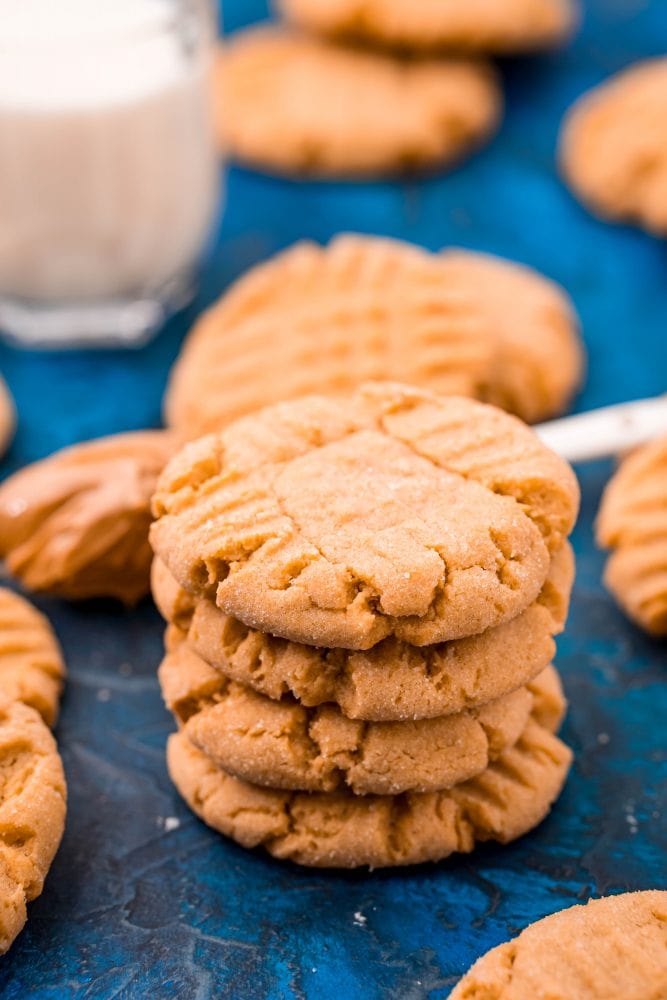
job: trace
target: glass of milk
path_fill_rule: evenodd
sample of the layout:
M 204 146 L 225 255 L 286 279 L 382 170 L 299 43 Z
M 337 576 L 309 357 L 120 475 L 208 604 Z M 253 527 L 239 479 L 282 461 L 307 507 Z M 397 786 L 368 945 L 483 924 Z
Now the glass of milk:
M 210 0 L 0 0 L 0 333 L 22 343 L 41 346 L 135 344 L 144 343 L 170 313 L 190 297 L 195 272 L 218 206 L 220 171 L 213 138 L 209 72 L 216 25 Z

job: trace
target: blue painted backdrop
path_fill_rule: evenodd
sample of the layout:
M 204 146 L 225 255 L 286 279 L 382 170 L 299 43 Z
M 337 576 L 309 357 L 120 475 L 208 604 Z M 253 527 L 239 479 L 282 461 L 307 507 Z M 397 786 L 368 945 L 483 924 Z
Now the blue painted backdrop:
M 563 733 L 577 755 L 569 782 L 551 817 L 534 833 L 506 849 L 492 846 L 436 866 L 384 873 L 332 874 L 302 871 L 224 841 L 193 818 L 175 794 L 165 772 L 163 748 L 172 724 L 161 706 L 155 677 L 162 625 L 149 601 L 132 613 L 101 603 L 73 607 L 57 601 L 39 601 L 53 619 L 65 648 L 70 676 L 58 732 L 69 782 L 70 804 L 66 835 L 41 898 L 31 906 L 28 926 L 0 967 L 0 995 L 7 999 L 78 997 L 301 997 L 310 998 L 443 997 L 474 958 L 537 918 L 594 894 L 665 885 L 665 720 L 667 716 L 666 647 L 649 640 L 622 618 L 599 583 L 603 560 L 592 542 L 592 522 L 610 465 L 582 467 L 583 509 L 575 540 L 580 565 L 570 624 L 560 644 L 559 663 L 572 706 Z M 229 172 L 226 214 L 204 272 L 200 298 L 141 352 L 33 354 L 0 347 L 0 363 L 19 405 L 20 427 L 2 474 L 67 444 L 111 432 L 158 425 L 166 373 L 195 314 L 248 266 L 304 235 L 323 241 L 342 229 L 404 237 L 434 249 L 453 243 L 529 262 L 568 287 L 581 314 L 591 367 L 579 410 L 667 390 L 667 246 L 635 230 L 602 224 L 587 215 L 570 197 L 553 170 L 555 141 L 562 114 L 577 94 L 631 61 L 667 50 L 667 6 L 663 0 L 588 0 L 582 32 L 567 51 L 503 64 L 508 108 L 501 134 L 483 153 L 449 176 L 402 184 L 301 184 L 235 169 Z M 230 30 L 264 15 L 263 2 L 229 0 L 224 16 Z

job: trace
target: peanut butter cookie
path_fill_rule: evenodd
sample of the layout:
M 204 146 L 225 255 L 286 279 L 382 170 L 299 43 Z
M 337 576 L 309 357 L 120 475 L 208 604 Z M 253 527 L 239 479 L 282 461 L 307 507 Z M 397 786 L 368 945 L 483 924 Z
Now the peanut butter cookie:
M 282 173 L 343 176 L 375 176 L 448 165 L 481 144 L 496 130 L 502 111 L 502 93 L 490 66 L 469 60 L 410 60 L 341 46 L 267 26 L 236 34 L 220 52 L 215 79 L 215 97 L 220 145 L 234 157 L 258 167 Z
M 476 299 L 447 276 L 438 257 L 410 244 L 385 239 L 346 235 L 335 238 L 326 248 L 304 241 L 249 271 L 196 323 L 171 374 L 164 405 L 167 422 L 191 438 L 222 429 L 230 421 L 265 406 L 309 393 L 344 394 L 368 378 L 399 379 L 446 394 L 480 396 L 493 368 L 494 350 Z
M 455 852 L 470 852 L 478 841 L 493 840 L 506 843 L 526 833 L 543 819 L 562 788 L 572 756 L 566 745 L 532 718 L 514 747 L 506 750 L 481 774 L 446 791 L 425 793 L 410 792 L 400 796 L 357 796 L 345 791 L 325 793 L 282 792 L 241 781 L 219 769 L 181 733 L 169 737 L 167 756 L 170 775 L 187 803 L 206 823 L 246 847 L 264 846 L 272 855 L 309 866 L 351 868 L 362 866 L 381 867 L 440 860 Z
M 602 217 L 635 223 L 659 235 L 667 236 L 667 57 L 633 65 L 580 99 L 567 117 L 561 138 L 560 155 L 564 174 L 575 193 L 594 212 Z
M 282 640 L 251 629 L 221 612 L 210 600 L 196 601 L 178 586 L 161 562 L 156 560 L 153 575 L 153 592 L 163 616 L 179 628 L 167 631 L 167 647 L 172 650 L 181 642 L 181 630 L 187 634 L 187 644 L 226 676 L 273 699 L 292 696 L 308 707 L 337 703 L 348 718 L 380 722 L 433 718 L 477 707 L 508 694 L 531 681 L 553 657 L 555 650 L 553 636 L 564 627 L 574 575 L 574 558 L 568 544 L 555 554 L 544 586 L 535 603 L 515 619 L 475 637 L 456 640 L 446 644 L 418 648 L 390 637 L 368 651 L 328 650 Z
M 66 786 L 61 762 L 53 737 L 39 715 L 31 708 L 0 695 L 0 953 L 6 952 L 26 922 L 26 904 L 41 893 L 44 881 L 62 836 L 66 809 Z
M 547 997 L 567 1000 L 663 1000 L 667 994 L 667 892 L 655 890 L 623 894 L 592 900 L 583 906 L 575 906 L 553 914 L 529 926 L 514 940 L 496 947 L 478 960 L 453 991 L 449 1000 L 534 1000 Z
M 65 670 L 60 647 L 48 620 L 27 601 L 8 589 L 0 588 L 0 686 L 6 699 L 21 701 L 35 709 L 49 726 L 53 726 L 57 717 Z
M 455 250 L 436 255 L 406 243 L 367 236 L 342 235 L 325 247 L 303 241 L 248 272 L 196 323 L 173 370 L 165 400 L 166 421 L 191 438 L 222 429 L 228 422 L 266 405 L 309 393 L 344 394 L 369 378 L 396 379 L 445 394 L 467 395 L 503 406 L 530 422 L 545 419 L 564 410 L 582 377 L 583 357 L 576 316 L 566 293 L 535 272 L 497 258 Z
M 14 435 L 16 423 L 16 413 L 14 403 L 7 386 L 4 380 L 0 376 L 0 457 L 4 454 L 11 442 Z
M 523 52 L 552 47 L 566 39 L 575 27 L 577 10 L 574 0 L 450 0 L 312 0 L 275 0 L 278 10 L 297 26 L 323 35 L 386 45 L 399 49 L 472 51 L 503 54 Z
M 170 463 L 160 479 L 153 503 L 156 519 L 150 531 L 154 549 L 184 589 L 215 601 L 220 609 L 254 628 L 310 645 L 364 649 L 391 635 L 419 646 L 476 634 L 516 617 L 536 599 L 551 567 L 549 549 L 559 548 L 575 521 L 579 491 L 572 470 L 519 421 L 496 409 L 459 397 L 440 397 L 395 384 L 370 383 L 348 400 L 311 397 L 269 408 L 187 446 Z
M 597 539 L 599 544 L 613 550 L 605 569 L 605 582 L 629 617 L 654 636 L 667 636 L 667 436 L 642 447 L 625 459 L 605 490 L 597 522 Z
M 565 410 L 582 381 L 585 363 L 577 317 L 572 304 L 562 288 L 531 269 L 496 257 L 459 250 L 448 250 L 443 255 L 444 273 L 449 282 L 478 301 L 492 343 L 493 363 L 485 382 L 474 395 L 513 413 L 531 424 L 557 415 Z
M 535 702 L 540 703 L 541 674 L 530 685 L 474 710 L 429 720 L 381 723 L 354 721 L 345 716 L 334 706 L 307 709 L 291 699 L 273 701 L 225 677 L 199 657 L 183 642 L 166 655 L 158 672 L 165 704 L 176 716 L 189 740 L 218 766 L 231 775 L 259 785 L 290 790 L 331 791 L 344 787 L 357 794 L 392 795 L 407 791 L 429 792 L 449 788 L 482 772 L 504 750 L 515 743 L 524 729 Z M 550 715 L 559 681 L 551 666 L 543 672 L 547 710 Z M 566 705 L 560 692 L 561 715 Z
M 173 448 L 171 435 L 161 431 L 145 431 L 104 438 L 68 448 L 15 474 L 0 486 L 0 552 L 10 572 L 30 590 L 46 592 L 73 599 L 109 596 L 134 605 L 149 589 L 151 554 L 148 538 L 150 519 L 150 498 L 159 475 Z

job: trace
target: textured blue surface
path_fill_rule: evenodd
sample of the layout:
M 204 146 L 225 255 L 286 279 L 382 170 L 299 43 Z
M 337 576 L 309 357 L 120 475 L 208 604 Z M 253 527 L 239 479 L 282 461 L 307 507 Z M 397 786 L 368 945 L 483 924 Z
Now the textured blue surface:
M 171 724 L 161 705 L 154 673 L 160 656 L 161 624 L 149 601 L 132 614 L 101 603 L 73 607 L 47 599 L 39 603 L 51 615 L 66 650 L 70 676 L 58 732 L 69 781 L 70 803 L 66 835 L 41 898 L 31 906 L 28 926 L 0 967 L 2 998 L 164 997 L 443 998 L 473 959 L 531 921 L 593 894 L 665 885 L 665 789 L 666 647 L 650 641 L 621 617 L 599 583 L 602 559 L 592 542 L 592 522 L 609 465 L 582 468 L 583 508 L 575 538 L 579 569 L 571 620 L 558 657 L 571 705 L 563 735 L 577 755 L 567 787 L 549 819 L 533 834 L 506 848 L 490 846 L 440 865 L 386 873 L 332 874 L 302 871 L 227 843 L 193 818 L 169 785 L 162 752 Z M 0 364 L 20 405 L 20 430 L 2 473 L 77 440 L 158 423 L 166 372 L 194 315 L 248 265 L 302 236 L 325 240 L 345 228 L 404 237 L 432 248 L 454 243 L 523 260 L 551 275 L 570 289 L 582 317 L 590 361 L 589 379 L 577 405 L 581 409 L 667 390 L 667 247 L 637 231 L 601 224 L 585 214 L 560 184 L 552 165 L 558 122 L 572 99 L 611 72 L 638 58 L 667 48 L 667 6 L 663 0 L 589 0 L 581 35 L 565 53 L 504 65 L 509 108 L 502 132 L 490 147 L 451 176 L 402 185 L 299 184 L 234 169 L 229 176 L 228 209 L 196 304 L 139 353 L 31 354 L 0 347 Z M 262 16 L 263 3 L 226 4 L 228 28 Z M 164 817 L 177 817 L 179 827 L 165 830 Z

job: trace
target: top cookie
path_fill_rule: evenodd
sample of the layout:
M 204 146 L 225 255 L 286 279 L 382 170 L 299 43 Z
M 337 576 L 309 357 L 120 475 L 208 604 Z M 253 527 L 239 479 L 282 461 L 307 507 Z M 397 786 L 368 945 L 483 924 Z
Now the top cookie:
M 545 419 L 563 411 L 581 378 L 583 356 L 577 319 L 566 293 L 536 272 L 496 257 L 454 250 L 435 255 L 416 246 L 392 240 L 345 233 L 325 247 L 302 241 L 244 275 L 195 325 L 172 372 L 165 403 L 166 421 L 189 437 L 222 429 L 229 421 L 261 407 L 309 393 L 343 394 L 368 379 L 396 379 L 441 393 L 467 395 L 498 404 L 529 421 Z
M 661 236 L 667 233 L 667 57 L 643 62 L 630 67 L 580 99 L 568 115 L 561 138 L 560 156 L 565 177 L 576 193 L 593 211 L 603 217 L 636 223 Z
M 598 543 L 613 550 L 605 569 L 605 582 L 629 616 L 648 632 L 657 636 L 667 636 L 667 485 L 667 436 L 641 447 L 625 459 L 605 490 L 596 526 Z
M 347 401 L 310 397 L 267 409 L 182 449 L 161 476 L 153 504 L 156 520 L 150 532 L 154 549 L 181 585 L 191 592 L 214 599 L 222 610 L 255 628 L 305 644 L 366 649 L 392 634 L 418 646 L 478 633 L 518 615 L 536 598 L 550 568 L 549 549 L 558 548 L 574 523 L 579 498 L 573 471 L 518 421 L 491 407 L 456 397 L 440 397 L 403 386 L 380 383 L 366 385 Z
M 571 33 L 576 21 L 577 8 L 574 0 L 294 0 L 293 0 L 273 0 L 281 13 L 298 26 L 329 36 L 339 36 L 406 49 L 422 50 L 443 49 L 495 53 L 521 52 L 550 47 L 562 41 Z
M 589 901 L 586 906 L 575 906 L 553 914 L 526 928 L 516 939 L 493 949 L 476 962 L 451 993 L 450 1000 L 536 1000 L 540 998 L 558 998 L 562 1000 L 663 1000 L 667 995 L 667 892 L 656 890 L 623 894 Z
M 236 34 L 222 50 L 216 67 L 215 86 L 216 123 L 221 145 L 230 154 L 257 167 L 284 173 L 341 176 L 376 176 L 450 164 L 494 132 L 502 112 L 502 94 L 491 67 L 468 60 L 411 60 L 339 46 L 316 38 L 293 34 L 270 25 Z
M 72 600 L 111 595 L 130 605 L 136 603 L 149 589 L 151 554 L 148 538 L 150 519 L 150 498 L 159 474 L 173 448 L 173 437 L 165 431 L 143 431 L 104 438 L 67 448 L 14 474 L 0 486 L 0 553 L 10 570 L 29 590 L 49 592 Z

